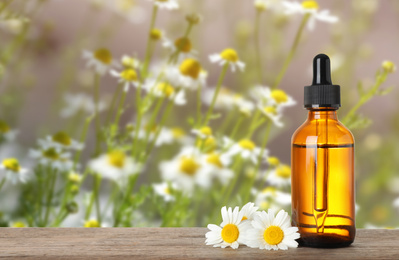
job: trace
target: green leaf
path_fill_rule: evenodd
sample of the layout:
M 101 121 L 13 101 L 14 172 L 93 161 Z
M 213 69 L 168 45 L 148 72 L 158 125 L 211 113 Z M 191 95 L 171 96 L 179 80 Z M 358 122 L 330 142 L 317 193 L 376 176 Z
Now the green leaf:
M 360 115 L 356 115 L 352 117 L 346 124 L 347 127 L 353 130 L 354 129 L 362 129 L 366 128 L 370 126 L 372 122 L 372 120 L 364 116 Z
M 377 95 L 384 96 L 382 95 L 386 95 L 388 94 L 393 90 L 394 86 L 391 86 L 383 90 L 379 90 L 377 91 Z

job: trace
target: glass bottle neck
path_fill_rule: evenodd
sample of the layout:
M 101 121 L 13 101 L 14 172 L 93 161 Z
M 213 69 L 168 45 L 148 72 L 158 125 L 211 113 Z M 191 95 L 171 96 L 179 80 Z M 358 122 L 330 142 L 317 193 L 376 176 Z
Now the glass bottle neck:
M 337 109 L 335 108 L 310 108 L 308 114 L 308 120 L 331 119 L 329 120 L 338 120 L 337 113 Z

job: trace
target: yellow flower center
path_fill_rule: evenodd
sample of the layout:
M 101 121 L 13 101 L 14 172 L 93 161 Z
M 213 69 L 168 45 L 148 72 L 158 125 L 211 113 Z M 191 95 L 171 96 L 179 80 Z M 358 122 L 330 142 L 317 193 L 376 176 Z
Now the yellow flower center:
M 253 150 L 255 147 L 255 145 L 251 140 L 247 139 L 241 139 L 243 140 L 239 141 L 239 145 L 243 148 L 249 150 Z
M 280 163 L 279 159 L 276 157 L 269 157 L 267 160 L 270 165 L 273 166 L 278 166 Z
M 302 4 L 301 4 L 304 9 L 315 9 L 315 10 L 319 9 L 319 5 L 318 5 L 317 1 L 311 0 L 307 1 L 303 1 Z
M 199 129 L 200 133 L 204 134 L 202 135 L 211 136 L 212 134 L 212 130 L 209 126 L 205 126 Z
M 121 168 L 125 165 L 126 157 L 125 153 L 121 151 L 117 150 L 113 151 L 112 151 L 107 154 L 109 164 L 117 168 Z
M 5 168 L 14 172 L 19 172 L 20 170 L 20 165 L 18 160 L 14 158 L 7 158 L 9 159 L 4 159 L 2 163 Z
M 279 166 L 276 170 L 276 175 L 282 178 L 290 178 L 291 174 L 291 168 L 287 165 L 281 165 L 283 166 Z
M 50 148 L 41 152 L 43 156 L 52 160 L 57 160 L 59 159 L 59 155 L 56 150 L 55 148 Z
M 162 35 L 162 31 L 156 28 L 153 28 L 150 32 L 150 36 L 152 40 L 157 40 L 161 39 Z
M 249 219 L 245 216 L 244 215 L 241 221 L 242 221 Z
M 71 145 L 71 141 L 72 141 L 69 135 L 64 132 L 58 132 L 52 136 L 52 139 L 53 141 L 61 144 L 67 146 Z
M 231 62 L 237 62 L 239 60 L 237 52 L 234 49 L 228 48 L 224 50 L 223 50 L 220 55 L 224 60 Z
M 127 68 L 134 68 L 136 63 L 136 60 L 132 57 L 128 56 L 124 56 L 121 61 L 123 66 Z
M 211 136 L 208 137 L 204 139 L 198 139 L 196 143 L 196 146 L 206 151 L 207 152 L 212 152 L 216 147 L 216 139 Z
M 14 222 L 12 225 L 12 227 L 17 228 L 22 228 L 26 227 L 25 223 L 20 221 L 16 221 L 18 222 Z
M 96 228 L 100 227 L 100 225 L 98 221 L 96 220 L 89 220 L 84 223 L 84 227 L 89 228 Z
M 165 194 L 169 194 L 170 196 L 171 192 L 170 189 L 167 187 L 164 189 Z
M 288 97 L 286 93 L 282 90 L 273 90 L 271 93 L 271 97 L 278 103 L 284 103 L 288 101 Z
M 191 176 L 195 175 L 200 166 L 193 158 L 184 156 L 181 158 L 180 165 L 180 171 L 190 176 Z
M 135 81 L 137 81 L 137 74 L 135 70 L 130 68 L 125 70 L 124 70 L 120 73 L 120 77 L 126 81 L 130 82 Z
M 0 121 L 0 133 L 4 133 L 3 134 L 8 132 L 10 131 L 10 127 L 9 126 L 5 121 L 1 120 Z
M 221 232 L 222 239 L 226 242 L 228 243 L 232 243 L 236 241 L 237 240 L 239 235 L 239 231 L 237 226 L 233 224 L 228 224 L 224 226 Z
M 175 91 L 173 86 L 165 82 L 161 83 L 160 82 L 157 86 L 157 89 L 163 93 L 166 97 L 170 97 L 174 92 Z
M 260 11 L 265 11 L 267 7 L 265 3 L 262 1 L 255 1 L 254 5 L 257 10 Z
M 385 72 L 390 73 L 391 73 L 395 72 L 396 68 L 395 64 L 391 61 L 384 61 L 382 64 L 382 66 Z
M 275 107 L 271 106 L 266 106 L 268 107 L 264 107 L 264 111 L 266 114 L 270 114 L 275 115 L 277 114 L 277 109 Z
M 191 51 L 192 46 L 191 41 L 186 37 L 182 37 L 184 38 L 178 38 L 175 42 L 174 44 L 177 49 L 182 52 L 187 53 Z
M 283 239 L 284 237 L 284 233 L 282 229 L 280 227 L 276 226 L 269 226 L 264 232 L 263 236 L 265 241 L 270 245 L 276 245 L 280 243 Z
M 262 190 L 263 195 L 264 194 L 268 193 L 272 193 L 274 195 L 276 192 L 276 188 L 274 187 L 266 187 L 266 188 Z
M 97 49 L 94 53 L 94 57 L 101 62 L 107 65 L 111 64 L 112 60 L 112 55 L 110 51 L 108 49 L 104 48 L 99 48 L 101 49 Z
M 181 64 L 179 68 L 181 73 L 186 76 L 188 76 L 194 79 L 197 79 L 199 75 L 201 70 L 201 66 L 199 62 L 197 60 L 190 58 L 186 59 L 181 63 Z
M 219 168 L 223 168 L 223 165 L 220 159 L 220 155 L 216 154 L 217 153 L 213 153 L 209 155 L 208 155 L 206 159 L 207 162 L 216 166 Z
M 171 130 L 174 138 L 178 139 L 184 136 L 185 136 L 185 131 L 181 128 L 175 127 L 177 128 L 172 128 Z
M 264 201 L 260 203 L 260 209 L 264 210 L 269 208 L 270 204 L 269 206 L 270 203 L 266 201 Z
M 73 172 L 68 175 L 68 180 L 73 183 L 79 183 L 81 180 L 81 176 L 78 174 Z

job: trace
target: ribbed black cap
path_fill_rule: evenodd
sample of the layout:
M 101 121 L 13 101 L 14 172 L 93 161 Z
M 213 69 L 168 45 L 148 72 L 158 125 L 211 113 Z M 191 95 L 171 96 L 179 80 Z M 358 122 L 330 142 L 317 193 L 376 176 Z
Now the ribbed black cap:
M 306 108 L 311 107 L 335 107 L 337 108 L 341 106 L 340 97 L 340 85 L 332 85 L 331 77 L 330 60 L 328 56 L 324 54 L 319 54 L 313 58 L 313 81 L 311 86 L 305 86 L 304 91 L 304 105 Z

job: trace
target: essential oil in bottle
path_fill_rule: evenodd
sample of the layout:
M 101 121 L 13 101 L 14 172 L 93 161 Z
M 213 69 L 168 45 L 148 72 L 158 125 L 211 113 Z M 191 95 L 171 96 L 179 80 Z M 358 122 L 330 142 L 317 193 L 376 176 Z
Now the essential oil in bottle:
M 292 151 L 291 155 L 292 171 L 292 225 L 298 227 L 301 237 L 298 242 L 301 246 L 320 247 L 341 247 L 350 245 L 354 240 L 355 236 L 354 163 L 354 139 L 352 133 L 337 119 L 337 110 L 341 106 L 340 97 L 340 85 L 332 85 L 330 69 L 330 58 L 324 54 L 318 54 L 313 61 L 313 84 L 304 88 L 304 106 L 308 111 L 308 118 L 295 132 L 292 137 Z

